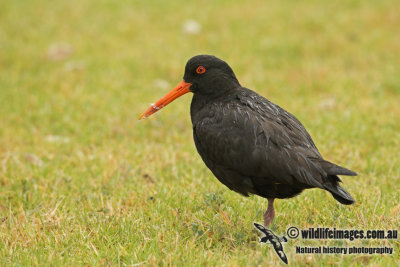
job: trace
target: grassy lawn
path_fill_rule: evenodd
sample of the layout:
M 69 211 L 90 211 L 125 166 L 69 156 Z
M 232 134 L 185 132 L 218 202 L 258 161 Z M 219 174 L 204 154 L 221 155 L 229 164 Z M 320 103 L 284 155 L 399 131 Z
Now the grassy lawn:
M 357 172 L 358 177 L 343 177 L 344 186 L 357 201 L 353 206 L 340 206 L 328 193 L 321 190 L 309 190 L 294 199 L 276 201 L 277 216 L 271 229 L 279 235 L 285 234 L 288 227 L 335 227 L 339 229 L 400 229 L 400 6 L 397 1 L 344 1 L 340 3 L 324 1 L 222 1 L 77 1 L 1 0 L 0 5 L 0 266 L 112 265 L 131 266 L 143 265 L 252 266 L 283 265 L 270 245 L 260 245 L 252 223 L 261 222 L 267 201 L 258 197 L 245 198 L 224 187 L 204 165 L 194 146 L 189 111 L 191 96 L 184 96 L 147 120 L 137 121 L 138 115 L 181 80 L 186 61 L 197 53 L 213 54 L 227 61 L 235 71 L 241 84 L 256 91 L 296 115 L 307 128 L 325 158 Z M 294 238 L 284 246 L 290 264 L 318 266 L 338 264 L 342 266 L 353 265 L 394 266 L 400 264 L 400 240 L 388 241 L 307 241 Z M 295 246 L 331 246 L 394 247 L 394 255 L 296 255 Z M 201 24 L 200 32 L 183 29 L 189 19 Z

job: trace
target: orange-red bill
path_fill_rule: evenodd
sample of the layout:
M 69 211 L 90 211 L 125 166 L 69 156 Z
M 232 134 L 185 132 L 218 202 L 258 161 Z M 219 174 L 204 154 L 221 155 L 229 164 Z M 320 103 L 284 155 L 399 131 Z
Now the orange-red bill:
M 167 105 L 177 98 L 191 91 L 189 89 L 192 84 L 190 83 L 186 83 L 183 79 L 178 85 L 163 97 L 149 107 L 139 118 L 139 120 L 143 118 L 145 118 L 151 115 Z

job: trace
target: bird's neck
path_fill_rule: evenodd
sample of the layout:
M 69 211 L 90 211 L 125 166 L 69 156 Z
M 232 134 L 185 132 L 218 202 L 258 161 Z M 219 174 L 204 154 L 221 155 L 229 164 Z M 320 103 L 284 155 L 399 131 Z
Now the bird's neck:
M 190 109 L 192 118 L 194 114 L 198 112 L 202 109 L 209 103 L 210 103 L 210 99 L 207 95 L 195 94 L 194 94 L 191 102 L 191 106 Z
M 232 96 L 236 95 L 237 91 L 236 89 L 232 89 L 228 91 L 230 92 L 225 92 L 220 94 L 214 95 L 194 94 L 192 100 L 190 110 L 192 122 L 193 124 L 198 120 L 195 118 L 201 117 L 209 115 L 214 112 L 213 106 L 214 106 L 219 103 L 221 103 L 225 101 L 229 101 L 229 100 Z

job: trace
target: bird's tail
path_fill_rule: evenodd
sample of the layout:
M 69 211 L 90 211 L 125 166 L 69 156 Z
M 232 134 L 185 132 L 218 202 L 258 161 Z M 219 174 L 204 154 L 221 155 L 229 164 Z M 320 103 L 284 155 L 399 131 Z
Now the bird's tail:
M 329 191 L 336 200 L 342 204 L 346 205 L 350 205 L 354 203 L 355 201 L 351 195 L 344 189 L 339 185 L 340 178 L 335 175 L 329 175 L 328 178 L 330 180 L 323 184 L 324 188 Z
M 324 160 L 320 162 L 320 164 L 321 166 L 328 175 L 340 175 L 353 176 L 357 176 L 357 173 L 335 164 L 325 160 Z M 340 179 L 339 180 L 340 182 Z
M 344 189 L 339 185 L 340 179 L 337 175 L 356 176 L 357 173 L 340 166 L 327 161 L 322 161 L 321 166 L 328 175 L 327 182 L 323 184 L 324 188 L 329 191 L 336 200 L 343 204 L 348 205 L 353 204 L 355 201 L 351 195 Z

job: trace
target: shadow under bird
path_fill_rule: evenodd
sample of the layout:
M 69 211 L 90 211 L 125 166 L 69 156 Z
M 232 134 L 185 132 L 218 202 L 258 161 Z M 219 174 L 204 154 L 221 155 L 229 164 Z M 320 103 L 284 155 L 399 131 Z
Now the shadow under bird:
M 145 118 L 156 112 L 177 98 L 189 92 L 193 93 L 190 110 L 195 144 L 198 152 L 206 165 L 218 179 L 222 183 L 232 190 L 246 196 L 254 194 L 268 199 L 268 207 L 263 216 L 265 228 L 272 223 L 275 215 L 273 203 L 275 198 L 282 199 L 294 197 L 305 189 L 318 188 L 329 191 L 338 202 L 346 205 L 353 204 L 354 200 L 350 194 L 339 185 L 340 179 L 337 175 L 357 176 L 354 172 L 323 159 L 309 134 L 297 118 L 285 110 L 253 91 L 241 86 L 233 71 L 227 63 L 217 57 L 209 55 L 199 55 L 192 58 L 187 62 L 183 79 L 176 87 L 146 110 L 139 119 Z

